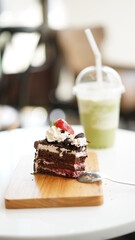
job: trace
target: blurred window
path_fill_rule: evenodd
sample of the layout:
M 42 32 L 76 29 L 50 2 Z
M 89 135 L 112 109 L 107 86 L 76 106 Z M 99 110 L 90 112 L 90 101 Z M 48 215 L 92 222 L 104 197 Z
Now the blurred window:
M 17 26 L 25 26 L 34 27 L 39 26 L 42 22 L 43 21 L 42 10 L 41 2 L 38 0 L 1 0 L 1 7 L 0 24 L 4 25 Z

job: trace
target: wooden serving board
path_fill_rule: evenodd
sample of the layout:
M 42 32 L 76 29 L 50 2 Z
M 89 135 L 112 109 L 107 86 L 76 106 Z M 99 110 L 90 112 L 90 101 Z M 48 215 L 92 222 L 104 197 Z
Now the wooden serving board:
M 37 174 L 33 175 L 32 173 L 33 161 L 32 157 L 28 156 L 22 159 L 17 166 L 13 176 L 8 187 L 7 191 L 5 195 L 5 204 L 6 208 L 10 209 L 31 208 L 58 207 L 81 206 L 95 206 L 103 204 L 103 199 L 102 182 L 92 183 L 81 183 L 74 179 Z M 90 170 L 99 170 L 98 163 L 97 154 L 93 152 L 89 152 L 87 160 L 87 168 Z

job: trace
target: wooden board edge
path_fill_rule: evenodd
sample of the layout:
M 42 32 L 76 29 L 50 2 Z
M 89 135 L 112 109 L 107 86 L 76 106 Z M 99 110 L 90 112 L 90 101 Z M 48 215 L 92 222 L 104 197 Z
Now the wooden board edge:
M 77 207 L 94 206 L 99 206 L 103 204 L 104 200 L 103 195 L 99 196 L 89 197 L 87 197 L 73 198 L 67 198 L 67 199 L 63 201 L 63 198 L 51 199 L 27 199 L 26 201 L 23 199 L 15 200 L 15 199 L 11 201 L 10 200 L 5 198 L 5 207 L 8 209 L 17 209 L 34 208 L 49 208 L 66 207 Z

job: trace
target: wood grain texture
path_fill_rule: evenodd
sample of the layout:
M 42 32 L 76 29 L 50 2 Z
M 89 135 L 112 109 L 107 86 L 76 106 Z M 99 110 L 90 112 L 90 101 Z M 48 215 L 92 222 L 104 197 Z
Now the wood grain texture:
M 103 204 L 103 198 L 102 183 L 100 182 L 88 184 L 86 183 L 80 183 L 75 179 L 64 178 L 38 174 L 33 175 L 32 173 L 33 161 L 32 157 L 28 156 L 22 159 L 17 166 L 9 185 L 5 195 L 5 204 L 6 208 L 11 209 L 30 208 L 59 207 L 82 206 L 95 206 Z M 98 163 L 97 155 L 93 152 L 89 152 L 87 160 L 87 169 L 92 170 L 99 170 Z

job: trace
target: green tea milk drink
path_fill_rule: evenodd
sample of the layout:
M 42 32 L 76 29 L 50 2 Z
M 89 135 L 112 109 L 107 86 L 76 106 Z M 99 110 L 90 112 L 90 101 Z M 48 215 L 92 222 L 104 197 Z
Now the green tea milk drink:
M 102 76 L 103 80 L 100 86 L 98 82 L 97 83 L 96 76 L 96 72 L 95 67 L 88 67 L 81 72 L 78 76 L 76 82 L 76 86 L 74 87 L 74 91 L 77 96 L 79 111 L 81 123 L 83 125 L 87 140 L 90 142 L 88 146 L 91 148 L 107 148 L 113 146 L 115 139 L 115 133 L 119 123 L 119 119 L 120 103 L 121 94 L 124 90 L 120 77 L 116 71 L 111 68 L 107 67 L 102 67 Z

